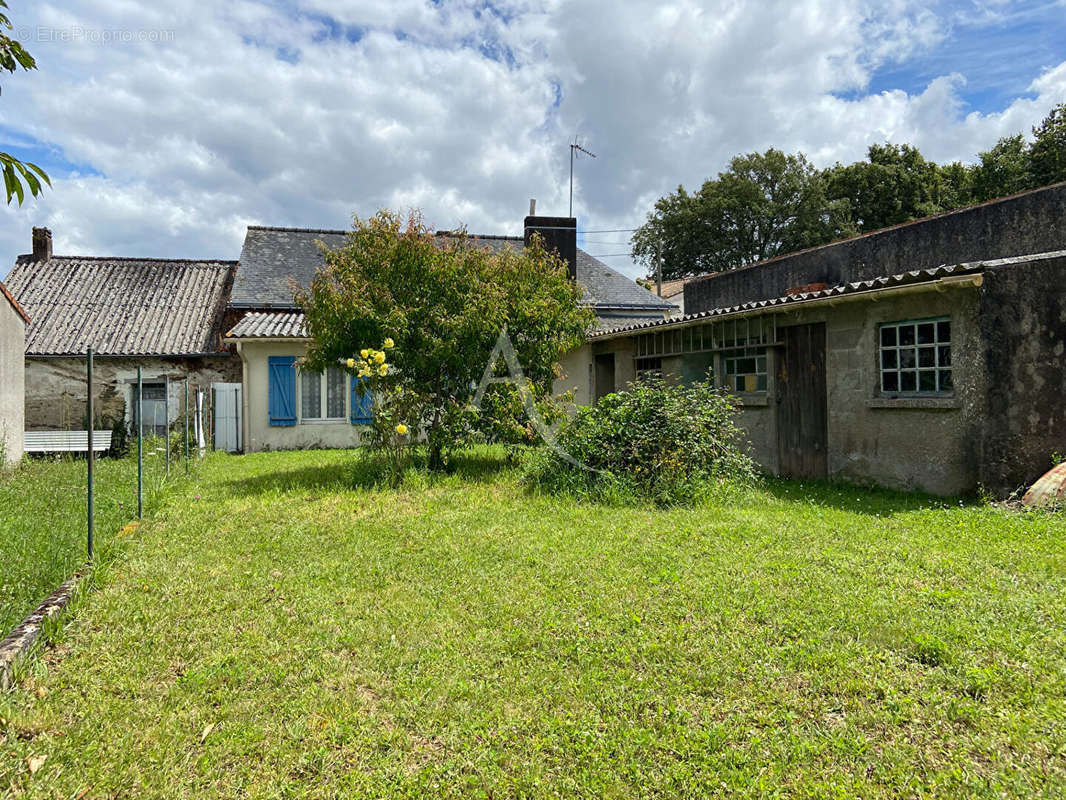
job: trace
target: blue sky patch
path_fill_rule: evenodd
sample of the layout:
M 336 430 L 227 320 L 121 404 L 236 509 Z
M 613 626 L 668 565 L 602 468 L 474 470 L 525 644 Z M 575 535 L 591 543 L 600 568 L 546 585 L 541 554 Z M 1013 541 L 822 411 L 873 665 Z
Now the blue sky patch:
M 29 161 L 42 168 L 52 180 L 73 177 L 103 177 L 103 173 L 86 163 L 79 163 L 68 160 L 59 147 L 16 131 L 8 126 L 0 125 L 0 151 L 7 152 L 22 161 Z

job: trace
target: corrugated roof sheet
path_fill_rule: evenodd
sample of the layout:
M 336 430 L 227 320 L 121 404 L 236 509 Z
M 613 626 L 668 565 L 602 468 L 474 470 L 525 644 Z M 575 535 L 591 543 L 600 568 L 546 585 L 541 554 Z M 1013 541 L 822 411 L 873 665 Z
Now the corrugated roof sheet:
M 31 321 L 25 311 L 12 295 L 4 283 L 0 282 L 0 294 L 8 301 L 12 308 L 16 311 L 26 324 L 27 324 Z
M 242 339 L 247 338 L 307 338 L 303 313 L 297 312 L 249 312 L 226 334 L 226 338 Z
M 223 352 L 221 336 L 226 303 L 236 262 L 56 256 L 40 263 L 29 256 L 19 256 L 7 280 L 10 291 L 32 319 L 27 334 L 26 355 L 80 355 L 91 345 L 99 355 L 190 355 Z
M 632 324 L 596 331 L 589 335 L 591 339 L 650 329 L 679 326 L 696 320 L 738 313 L 773 309 L 826 298 L 910 284 L 935 281 L 948 276 L 979 272 L 985 267 L 1018 261 L 1023 259 L 1005 259 L 995 262 L 982 262 L 940 266 L 932 269 L 919 270 L 863 281 L 854 282 L 816 291 L 751 302 L 740 305 L 717 308 L 660 321 Z M 1042 254 L 1039 258 L 1062 256 L 1058 254 Z
M 348 231 L 340 230 L 248 226 L 230 304 L 237 308 L 294 308 L 292 284 L 307 286 L 318 268 L 324 263 L 316 242 L 321 241 L 328 249 L 334 249 L 344 244 Z M 579 248 L 577 254 L 577 278 L 584 291 L 583 301 L 599 311 L 622 310 L 667 312 L 677 308 Z M 503 236 L 469 235 L 470 244 L 497 251 L 506 248 L 522 248 L 523 237 Z M 437 232 L 437 238 L 442 244 L 455 235 L 447 232 Z

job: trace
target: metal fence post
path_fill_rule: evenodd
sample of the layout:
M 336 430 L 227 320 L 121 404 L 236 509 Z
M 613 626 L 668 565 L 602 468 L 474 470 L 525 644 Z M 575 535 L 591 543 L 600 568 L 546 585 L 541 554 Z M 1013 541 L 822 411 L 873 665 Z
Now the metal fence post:
M 143 393 L 142 368 L 138 365 L 137 372 L 137 419 L 138 423 L 137 442 L 137 518 L 141 520 L 143 513 Z
M 94 422 L 93 387 L 93 350 L 90 346 L 87 350 L 87 414 L 88 418 L 87 433 L 87 557 L 90 562 L 94 559 L 94 444 L 93 440 Z
M 184 383 L 184 440 L 185 472 L 188 476 L 189 468 L 189 385 L 188 376 L 186 375 Z
M 165 474 L 169 478 L 170 470 L 170 445 L 169 436 L 170 432 L 169 417 L 169 375 L 164 376 L 165 388 L 164 414 L 166 431 L 165 436 Z

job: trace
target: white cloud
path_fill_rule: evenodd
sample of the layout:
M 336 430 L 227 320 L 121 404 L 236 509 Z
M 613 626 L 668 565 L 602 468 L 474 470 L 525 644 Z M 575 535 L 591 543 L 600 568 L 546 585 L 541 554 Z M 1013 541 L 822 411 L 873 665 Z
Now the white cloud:
M 569 139 L 578 134 L 599 157 L 579 163 L 574 208 L 584 228 L 628 228 L 640 223 L 656 195 L 716 174 L 733 154 L 774 147 L 805 150 L 819 165 L 859 158 L 872 141 L 910 141 L 936 159 L 970 158 L 1001 135 L 1026 130 L 1066 96 L 1066 61 L 1032 78 L 1028 93 L 995 114 L 965 113 L 966 75 L 946 72 L 927 81 L 923 91 L 863 93 L 876 69 L 902 63 L 941 44 L 959 16 L 908 0 L 811 0 L 777 5 L 744 0 L 609 3 L 563 0 L 464 3 L 246 0 L 220 5 L 181 0 L 149 5 L 123 0 L 75 0 L 13 6 L 16 26 L 33 32 L 27 43 L 41 70 L 4 78 L 2 100 L 12 150 L 32 137 L 84 171 L 55 173 L 54 188 L 38 201 L 4 209 L 0 218 L 0 258 L 9 263 L 29 246 L 29 228 L 36 223 L 53 227 L 58 253 L 237 257 L 246 223 L 346 226 L 352 213 L 368 216 L 380 207 L 420 206 L 429 222 L 442 228 L 464 223 L 475 232 L 517 232 L 530 196 L 543 213 L 566 213 Z M 623 234 L 586 246 L 593 253 L 625 250 Z M 971 20 L 1005 13 L 998 0 L 976 5 Z

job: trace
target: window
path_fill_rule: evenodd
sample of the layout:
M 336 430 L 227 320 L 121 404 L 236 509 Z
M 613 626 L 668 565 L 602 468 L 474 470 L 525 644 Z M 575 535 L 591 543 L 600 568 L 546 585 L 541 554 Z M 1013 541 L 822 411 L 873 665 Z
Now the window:
M 651 377 L 662 379 L 662 358 L 638 358 L 635 363 L 636 376 L 638 380 Z
M 951 348 L 951 321 L 946 318 L 932 319 L 881 324 L 879 332 L 879 349 L 881 384 L 881 393 L 898 394 L 945 394 L 953 391 Z
M 767 350 L 764 346 L 726 353 L 723 357 L 723 362 L 726 388 L 731 392 L 746 393 L 765 392 L 767 388 Z
M 300 399 L 301 421 L 335 420 L 344 419 L 346 415 L 346 374 L 341 368 L 329 367 L 322 373 L 300 371 Z
M 132 413 L 133 431 L 136 432 L 139 423 L 138 418 L 139 410 L 143 410 L 144 418 L 144 425 L 143 430 L 145 435 L 166 436 L 168 428 L 168 414 L 166 392 L 166 382 L 142 382 L 143 396 L 142 402 L 138 404 L 138 387 L 135 382 L 132 386 L 131 398 L 133 407 Z

